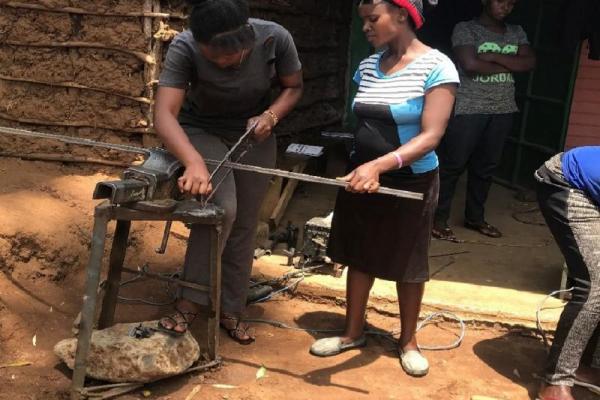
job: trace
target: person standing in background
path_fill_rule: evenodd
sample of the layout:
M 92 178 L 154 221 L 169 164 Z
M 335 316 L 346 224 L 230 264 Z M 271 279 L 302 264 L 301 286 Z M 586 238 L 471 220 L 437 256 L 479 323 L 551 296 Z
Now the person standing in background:
M 461 78 L 461 85 L 458 89 L 454 114 L 449 124 L 444 137 L 437 151 L 440 161 L 440 195 L 432 235 L 438 239 L 457 240 L 448 223 L 452 201 L 458 180 L 464 171 L 468 170 L 467 194 L 464 227 L 494 238 L 502 237 L 501 231 L 485 221 L 485 205 L 491 185 L 493 174 L 500 161 L 505 140 L 513 125 L 514 116 L 518 109 L 515 99 L 515 84 L 513 73 L 529 71 L 535 67 L 536 59 L 522 26 L 506 24 L 505 20 L 512 11 L 517 0 L 483 0 L 484 10 L 478 18 L 457 24 L 453 32 L 452 43 Z

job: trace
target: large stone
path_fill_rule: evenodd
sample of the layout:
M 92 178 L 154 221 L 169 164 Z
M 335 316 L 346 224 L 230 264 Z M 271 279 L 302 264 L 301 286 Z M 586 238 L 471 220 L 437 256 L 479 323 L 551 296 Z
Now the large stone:
M 138 339 L 129 336 L 129 331 L 140 323 L 132 324 L 119 324 L 103 330 L 93 332 L 90 349 L 87 361 L 87 375 L 96 379 L 115 383 L 128 382 L 150 382 L 185 372 L 199 359 L 200 353 L 199 345 L 189 332 L 180 337 L 174 337 L 157 331 L 150 338 Z M 54 348 L 55 354 L 73 370 L 77 340 L 74 338 L 61 341 Z M 155 327 L 157 321 L 152 322 L 144 322 L 144 326 Z

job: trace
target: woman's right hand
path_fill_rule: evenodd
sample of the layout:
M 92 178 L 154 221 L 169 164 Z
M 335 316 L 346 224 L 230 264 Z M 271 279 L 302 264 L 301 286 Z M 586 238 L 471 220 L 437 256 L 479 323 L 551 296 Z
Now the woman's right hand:
M 194 196 L 199 195 L 206 195 L 212 193 L 212 185 L 210 181 L 210 174 L 207 169 L 206 164 L 202 161 L 198 161 L 187 166 L 182 176 L 178 180 L 178 185 L 181 193 L 188 193 Z

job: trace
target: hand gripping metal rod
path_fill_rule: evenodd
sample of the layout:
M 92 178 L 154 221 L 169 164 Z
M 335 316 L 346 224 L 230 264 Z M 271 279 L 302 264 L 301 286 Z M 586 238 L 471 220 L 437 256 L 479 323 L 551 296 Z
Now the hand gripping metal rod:
M 345 187 L 347 186 L 347 182 L 341 180 L 321 177 L 305 174 L 261 167 L 231 162 L 226 162 L 222 165 L 231 169 L 257 173 L 266 175 L 277 176 L 285 178 L 293 179 L 305 182 L 324 184 L 332 186 Z M 420 193 L 408 191 L 389 188 L 381 186 L 376 193 L 390 195 L 401 198 L 420 200 L 424 200 L 424 195 Z M 220 161 L 205 159 L 205 163 L 208 165 L 216 165 L 222 161 Z
M 224 156 L 222 160 L 218 162 L 216 166 L 210 175 L 209 182 L 212 182 L 217 173 L 238 149 L 241 146 L 247 141 L 248 137 L 254 133 L 257 124 L 253 124 L 239 139 L 229 150 Z M 165 254 L 172 227 L 172 221 L 167 221 L 165 227 L 160 247 L 155 250 L 159 254 Z M 205 206 L 212 197 L 231 170 L 230 168 L 229 170 L 219 183 L 217 183 L 213 189 L 213 192 L 209 194 L 206 198 L 201 201 L 202 205 Z M 239 160 L 245 153 L 244 153 L 236 160 Z
M 5 127 L 0 127 L 0 133 L 4 133 L 18 136 L 39 138 L 55 140 L 67 143 L 118 150 L 131 153 L 142 154 L 148 156 L 151 150 L 139 147 L 101 142 L 88 139 L 45 133 Z M 341 187 L 348 185 L 343 181 L 304 174 L 285 171 L 229 162 L 226 157 L 219 161 L 207 159 L 204 160 L 206 164 L 217 166 L 213 173 L 223 166 L 234 169 L 299 180 L 304 182 L 326 184 Z M 424 194 L 382 187 L 380 187 L 377 193 L 386 194 L 402 198 L 420 200 L 424 200 Z M 250 135 L 254 128 L 252 126 L 240 139 L 234 147 L 245 140 Z M 230 150 L 226 156 L 229 157 L 233 152 Z
M 228 160 L 229 162 L 233 153 L 247 140 L 249 136 L 253 134 L 255 130 L 257 124 L 255 123 L 247 129 L 247 130 L 239 139 L 230 149 L 225 155 L 222 160 L 218 162 L 218 163 L 210 175 L 209 182 L 211 182 L 218 172 L 224 165 Z

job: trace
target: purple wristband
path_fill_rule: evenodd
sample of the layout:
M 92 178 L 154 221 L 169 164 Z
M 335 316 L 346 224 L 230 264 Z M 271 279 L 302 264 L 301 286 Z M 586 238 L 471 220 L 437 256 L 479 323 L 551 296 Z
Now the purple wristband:
M 403 166 L 403 160 L 399 153 L 394 151 L 392 153 L 395 157 L 397 161 L 398 167 L 396 168 L 401 169 Z

